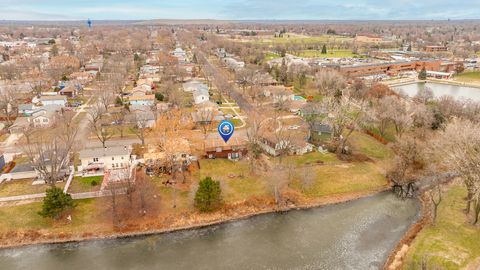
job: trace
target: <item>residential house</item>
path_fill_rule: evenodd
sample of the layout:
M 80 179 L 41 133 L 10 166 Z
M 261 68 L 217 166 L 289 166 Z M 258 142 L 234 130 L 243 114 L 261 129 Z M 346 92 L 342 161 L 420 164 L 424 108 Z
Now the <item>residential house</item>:
M 202 82 L 194 79 L 187 82 L 183 83 L 183 88 L 185 92 L 193 92 L 204 89 L 208 91 L 208 86 Z
M 273 78 L 269 73 L 256 73 L 253 79 L 258 85 L 262 86 L 279 85 L 278 81 Z
M 110 146 L 112 147 L 88 148 L 84 149 L 80 151 L 79 156 L 81 162 L 81 166 L 79 166 L 79 171 L 82 171 L 85 175 L 92 174 L 103 174 L 105 170 L 120 169 L 124 169 L 130 167 L 135 158 L 132 154 L 132 149 L 128 146 Z
M 282 154 L 295 155 L 302 155 L 309 152 L 313 151 L 313 145 L 308 142 L 309 133 L 306 125 L 304 124 L 299 125 L 295 126 L 295 128 L 285 127 L 281 128 L 280 130 L 276 129 L 273 132 L 272 127 L 265 126 L 263 131 L 260 139 L 259 140 L 259 146 L 268 154 L 272 156 L 278 156 Z
M 245 67 L 245 63 L 243 61 L 239 61 L 235 59 L 230 57 L 227 57 L 223 59 L 228 68 L 232 70 L 236 71 Z
M 181 138 L 164 137 L 162 148 L 163 149 L 159 149 L 156 145 L 149 145 L 146 153 L 144 153 L 144 161 L 147 167 L 148 168 L 155 171 L 165 173 L 172 173 L 172 170 L 183 171 L 185 167 L 191 165 L 191 153 L 190 144 L 188 140 Z
M 172 53 L 173 56 L 177 58 L 179 63 L 182 64 L 184 64 L 188 62 L 188 58 L 187 60 L 186 52 L 182 49 L 183 48 L 177 47 Z
M 55 118 L 56 114 L 59 110 L 59 106 L 51 105 L 50 106 L 34 107 L 31 109 L 23 109 L 24 116 L 20 117 L 17 117 L 13 124 L 9 128 L 9 132 L 13 134 L 19 134 L 31 127 L 38 128 L 43 128 L 52 126 L 55 122 Z
M 66 96 L 72 98 L 77 96 L 78 94 L 78 88 L 75 86 L 71 84 L 61 89 L 58 93 L 61 95 Z
M 247 153 L 247 142 L 246 138 L 239 138 L 238 136 L 234 136 L 227 141 L 229 142 L 224 142 L 223 139 L 217 137 L 209 139 L 205 142 L 205 156 L 211 159 L 218 158 L 227 158 L 231 160 L 237 160 L 243 158 Z
M 22 133 L 29 128 L 31 123 L 30 122 L 28 117 L 17 117 L 13 124 L 8 128 L 10 133 L 13 134 L 20 134 Z
M 286 87 L 281 85 L 277 85 L 275 86 L 267 86 L 263 88 L 263 93 L 265 97 L 270 97 L 274 103 L 282 102 L 286 101 L 290 101 L 294 100 L 294 93 L 286 88 Z
M 140 73 L 147 74 L 155 74 L 159 72 L 160 70 L 160 66 L 149 65 L 145 65 L 140 68 Z
M 44 128 L 49 127 L 53 125 L 55 121 L 55 112 L 49 111 L 44 109 L 40 109 L 32 113 L 30 117 L 28 117 L 28 120 L 34 128 Z
M 155 97 L 152 93 L 152 95 L 141 95 L 129 96 L 128 99 L 130 105 L 137 105 L 150 106 L 154 105 L 155 101 Z
M 65 107 L 67 103 L 67 97 L 65 96 L 60 95 L 56 95 L 54 96 L 41 96 L 39 99 L 39 100 L 44 106 L 53 105 L 58 105 L 62 107 Z
M 69 75 L 70 80 L 75 81 L 83 85 L 84 85 L 93 80 L 94 78 L 94 76 L 90 73 L 84 71 L 82 72 L 75 72 Z
M 333 131 L 331 126 L 328 124 L 317 121 L 317 122 L 314 123 L 311 130 L 312 130 L 312 133 L 319 135 L 331 135 Z
M 25 116 L 30 116 L 37 108 L 34 104 L 30 103 L 26 104 L 19 104 L 18 107 L 18 112 L 19 114 L 23 114 Z
M 146 109 L 139 109 L 140 106 L 136 105 L 134 110 L 133 111 L 131 107 L 130 109 L 130 113 L 126 117 L 126 121 L 130 123 L 132 123 L 140 127 L 151 128 L 155 127 L 156 118 L 154 112 L 152 112 L 148 107 L 142 106 Z
M 200 104 L 204 102 L 209 101 L 209 94 L 208 90 L 204 89 L 201 89 L 193 92 L 194 103 L 196 104 Z

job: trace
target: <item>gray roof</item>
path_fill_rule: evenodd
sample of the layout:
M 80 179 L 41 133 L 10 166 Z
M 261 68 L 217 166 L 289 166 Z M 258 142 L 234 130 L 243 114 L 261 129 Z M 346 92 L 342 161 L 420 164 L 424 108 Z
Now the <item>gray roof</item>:
M 18 109 L 19 111 L 32 110 L 34 106 L 32 103 L 27 103 L 29 104 L 20 104 L 18 105 Z
M 131 149 L 127 146 L 110 146 L 112 147 L 100 148 L 94 148 L 84 149 L 79 152 L 80 159 L 85 159 L 97 157 L 107 157 L 111 156 L 130 155 L 131 153 Z
M 54 95 L 50 96 L 42 96 L 40 97 L 40 101 L 55 100 L 66 100 L 66 97 L 61 95 Z
M 317 122 L 313 124 L 312 130 L 316 132 L 327 133 L 332 133 L 332 129 L 330 125 L 318 122 Z

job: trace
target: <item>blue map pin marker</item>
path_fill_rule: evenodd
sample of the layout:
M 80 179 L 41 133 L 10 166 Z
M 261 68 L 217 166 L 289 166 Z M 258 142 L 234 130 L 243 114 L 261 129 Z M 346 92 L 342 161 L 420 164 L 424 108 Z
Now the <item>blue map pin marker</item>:
M 224 120 L 218 126 L 218 131 L 220 135 L 226 143 L 227 143 L 230 138 L 233 134 L 234 130 L 234 126 L 230 121 Z

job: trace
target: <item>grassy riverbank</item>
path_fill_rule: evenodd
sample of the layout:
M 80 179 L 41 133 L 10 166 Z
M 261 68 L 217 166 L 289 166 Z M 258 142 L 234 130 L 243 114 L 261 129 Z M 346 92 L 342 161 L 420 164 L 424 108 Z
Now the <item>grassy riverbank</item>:
M 437 221 L 435 225 L 429 225 L 418 233 L 409 250 L 404 265 L 403 269 L 420 269 L 422 261 L 426 263 L 429 269 L 463 269 L 468 266 L 466 269 L 478 269 L 480 262 L 478 259 L 480 256 L 480 227 L 471 225 L 463 211 L 465 207 L 465 203 L 464 199 L 466 195 L 465 187 L 458 185 L 454 185 L 444 194 L 444 198 L 439 207 Z
M 310 207 L 346 201 L 373 194 L 388 188 L 389 184 L 384 175 L 384 163 L 388 161 L 391 149 L 362 133 L 357 133 L 352 143 L 354 148 L 372 160 L 363 162 L 349 162 L 339 160 L 334 154 L 314 152 L 301 156 L 291 156 L 282 160 L 284 171 L 275 173 L 272 169 L 259 168 L 253 175 L 247 160 L 235 162 L 222 159 L 200 161 L 200 169 L 191 173 L 185 183 L 180 183 L 175 190 L 162 184 L 166 177 L 154 177 L 149 180 L 153 183 L 151 195 L 157 208 L 141 217 L 134 213 L 135 218 L 125 218 L 120 226 L 112 226 L 112 201 L 109 197 L 76 201 L 77 206 L 71 213 L 71 222 L 64 218 L 57 221 L 42 218 L 38 214 L 41 208 L 41 202 L 37 202 L 20 205 L 4 205 L 0 207 L 0 246 L 13 246 L 26 244 L 113 237 L 121 235 L 142 234 L 146 232 L 159 232 L 206 225 L 289 208 Z M 225 203 L 224 207 L 215 213 L 204 214 L 197 212 L 193 206 L 193 198 L 199 179 L 209 175 L 220 182 Z M 281 178 L 281 196 L 289 202 L 288 206 L 279 206 L 275 204 L 273 182 Z M 267 163 L 276 164 L 279 160 L 271 158 Z
M 474 72 L 466 72 L 459 74 L 455 75 L 455 77 L 454 77 L 456 81 L 471 83 L 480 83 L 480 72 L 476 71 Z

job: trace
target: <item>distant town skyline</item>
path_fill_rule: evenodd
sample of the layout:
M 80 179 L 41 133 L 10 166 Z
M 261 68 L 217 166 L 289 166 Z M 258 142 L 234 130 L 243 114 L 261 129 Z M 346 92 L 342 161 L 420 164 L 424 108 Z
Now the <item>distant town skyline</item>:
M 287 0 L 204 0 L 200 1 L 190 0 L 176 1 L 168 0 L 140 0 L 136 1 L 116 0 L 67 0 L 0 0 L 0 20 L 81 20 L 89 18 L 93 20 L 137 20 L 160 19 L 209 19 L 232 20 L 436 20 L 459 19 L 480 19 L 480 1 L 460 4 L 449 0 L 398 0 L 394 1 L 364 0 L 338 0 L 334 1 L 314 0 L 293 1 Z

